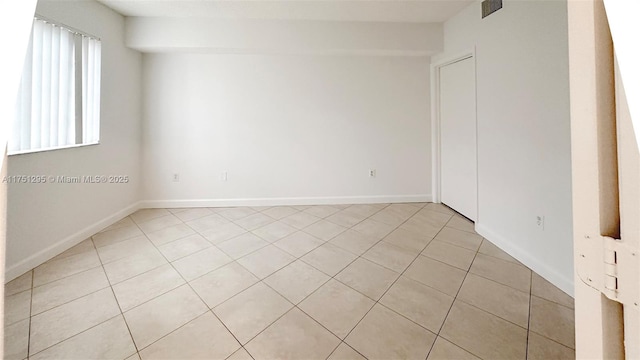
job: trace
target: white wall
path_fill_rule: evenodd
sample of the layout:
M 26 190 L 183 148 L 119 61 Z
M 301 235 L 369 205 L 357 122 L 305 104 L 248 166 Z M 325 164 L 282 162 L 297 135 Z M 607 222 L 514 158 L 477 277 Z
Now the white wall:
M 281 20 L 189 18 L 143 17 L 127 17 L 126 22 L 126 44 L 135 49 L 147 52 L 186 52 L 231 53 L 340 54 L 384 54 L 429 56 L 442 50 L 442 23 L 353 22 L 343 21 L 303 21 Z
M 567 17 L 566 1 L 504 1 L 504 8 L 482 20 L 480 2 L 476 2 L 445 23 L 445 54 L 453 55 L 476 47 L 479 189 L 479 217 L 476 227 L 479 232 L 568 293 L 573 294 L 573 273 L 571 181 Z M 545 216 L 544 231 L 536 225 L 537 215 Z
M 144 198 L 153 206 L 213 204 L 317 203 L 324 202 L 428 200 L 430 185 L 429 59 L 424 57 L 171 54 L 145 54 L 143 62 L 144 76 Z M 367 176 L 370 168 L 377 169 L 377 177 L 372 179 Z M 220 181 L 221 171 L 228 171 L 228 182 Z M 172 182 L 172 173 L 180 173 L 180 182 Z
M 140 177 L 141 109 L 141 54 L 124 46 L 124 17 L 93 1 L 40 1 L 36 12 L 45 17 L 92 34 L 102 39 L 102 80 L 101 137 L 99 145 L 38 153 L 10 156 L 8 163 L 10 175 L 36 174 L 50 175 L 128 175 L 132 181 L 127 184 L 47 184 L 41 185 L 9 184 L 8 196 L 7 281 L 99 230 L 102 225 L 107 225 L 139 200 Z

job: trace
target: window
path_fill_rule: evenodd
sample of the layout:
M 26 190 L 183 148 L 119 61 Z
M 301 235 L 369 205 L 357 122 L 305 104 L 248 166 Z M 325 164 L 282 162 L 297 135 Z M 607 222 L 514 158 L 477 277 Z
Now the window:
M 99 39 L 78 32 L 67 27 L 38 18 L 34 20 L 30 42 L 25 60 L 21 84 L 16 105 L 16 113 L 9 142 L 9 154 L 48 150 L 73 146 L 98 143 L 100 127 L 100 88 L 101 66 L 101 43 Z

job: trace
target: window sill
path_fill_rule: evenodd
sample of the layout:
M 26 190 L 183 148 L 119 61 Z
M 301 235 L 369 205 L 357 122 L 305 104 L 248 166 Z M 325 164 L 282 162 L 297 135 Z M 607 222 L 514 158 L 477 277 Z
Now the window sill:
M 59 147 L 44 148 L 27 150 L 13 151 L 8 151 L 8 156 L 12 156 L 30 154 L 44 152 L 48 152 L 52 151 L 69 149 L 89 146 L 100 145 L 99 141 L 97 142 L 82 144 L 78 144 L 70 145 Z

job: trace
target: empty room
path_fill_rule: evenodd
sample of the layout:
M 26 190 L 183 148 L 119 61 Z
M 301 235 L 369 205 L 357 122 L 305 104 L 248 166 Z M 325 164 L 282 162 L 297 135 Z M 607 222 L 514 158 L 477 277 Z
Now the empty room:
M 637 149 L 603 4 L 596 1 L 497 0 L 337 1 L 149 0 L 30 0 L 2 7 L 15 23 L 2 31 L 15 43 L 3 86 L 2 139 L 7 145 L 2 167 L 2 238 L 4 243 L 4 359 L 549 359 L 598 358 L 607 352 L 631 358 L 637 349 L 623 339 L 640 333 L 637 315 L 638 286 L 625 286 L 638 279 L 638 263 L 628 244 L 637 226 L 624 221 L 638 215 L 638 202 L 618 200 L 640 198 L 626 186 L 637 180 Z M 605 258 L 607 272 L 601 274 L 596 260 Z

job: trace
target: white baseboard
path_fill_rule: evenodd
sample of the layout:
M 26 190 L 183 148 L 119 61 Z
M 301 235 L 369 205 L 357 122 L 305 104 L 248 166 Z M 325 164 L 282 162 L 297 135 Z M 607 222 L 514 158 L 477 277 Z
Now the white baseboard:
M 494 232 L 480 223 L 476 223 L 475 228 L 476 232 L 525 265 L 572 297 L 574 296 L 574 284 L 573 277 L 567 277 L 561 274 L 536 258 L 523 249 L 515 245 L 502 236 Z
M 432 196 L 424 193 L 417 195 L 360 196 L 324 197 L 302 197 L 280 198 L 251 198 L 229 199 L 195 199 L 173 200 L 147 200 L 141 202 L 141 208 L 170 208 L 193 207 L 224 207 L 247 206 L 275 206 L 298 205 L 319 205 L 342 204 L 362 204 L 387 203 L 431 202 Z
M 38 266 L 61 253 L 85 240 L 96 233 L 108 226 L 127 216 L 141 208 L 141 203 L 137 202 L 101 220 L 96 222 L 48 247 L 7 268 L 5 274 L 5 282 L 9 282 L 28 271 Z

